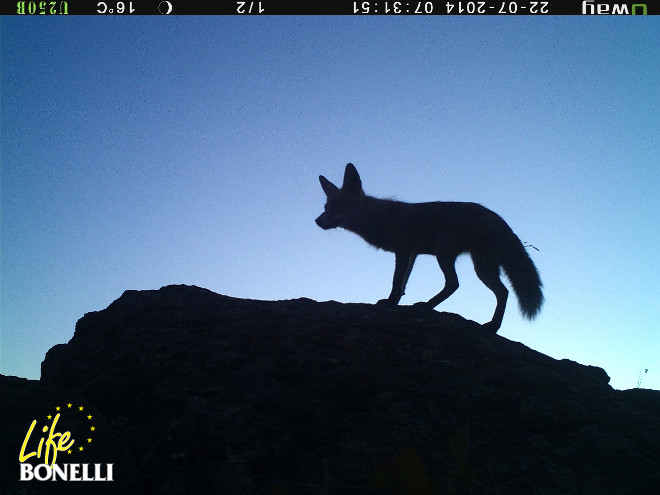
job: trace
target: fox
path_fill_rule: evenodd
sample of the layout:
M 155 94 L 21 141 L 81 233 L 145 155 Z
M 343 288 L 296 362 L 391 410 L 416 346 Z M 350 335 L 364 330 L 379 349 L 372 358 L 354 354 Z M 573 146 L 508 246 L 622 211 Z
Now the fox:
M 497 334 L 501 326 L 509 292 L 500 277 L 501 269 L 505 272 L 517 297 L 522 316 L 530 320 L 535 319 L 543 304 L 542 283 L 537 269 L 519 238 L 502 218 L 490 209 L 474 202 L 435 202 L 409 203 L 392 199 L 377 198 L 365 194 L 358 171 L 351 162 L 345 168 L 342 188 L 338 187 L 320 174 L 319 181 L 327 199 L 323 212 L 314 222 L 324 230 L 342 228 L 358 235 L 375 247 L 395 254 L 395 265 L 391 292 L 387 298 L 377 301 L 377 305 L 397 306 L 403 295 L 416 258 L 422 254 L 435 256 L 446 281 L 442 290 L 426 302 L 419 302 L 414 305 L 431 310 L 452 295 L 459 287 L 455 264 L 459 255 L 467 254 L 471 256 L 476 275 L 484 285 L 495 294 L 496 306 L 491 320 L 481 325 L 484 330 Z

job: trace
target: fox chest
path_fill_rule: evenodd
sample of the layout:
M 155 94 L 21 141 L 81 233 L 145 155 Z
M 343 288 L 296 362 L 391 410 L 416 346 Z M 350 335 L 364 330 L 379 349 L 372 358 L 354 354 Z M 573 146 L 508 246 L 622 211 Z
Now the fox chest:
M 383 225 L 362 229 L 361 232 L 356 232 L 367 242 L 373 246 L 380 249 L 391 252 L 413 252 L 419 254 L 436 254 L 438 247 L 438 243 L 442 241 L 439 235 L 430 228 L 417 228 L 413 225 L 398 225 L 395 223 L 391 225 Z

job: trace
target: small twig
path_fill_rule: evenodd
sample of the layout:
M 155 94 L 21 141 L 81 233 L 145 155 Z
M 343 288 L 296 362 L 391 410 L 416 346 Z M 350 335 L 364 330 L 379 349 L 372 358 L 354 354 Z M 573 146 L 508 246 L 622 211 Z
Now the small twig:
M 647 372 L 648 374 L 648 369 L 644 369 L 640 370 L 638 378 L 637 387 L 638 389 L 641 388 L 642 378 L 642 372 L 646 374 Z

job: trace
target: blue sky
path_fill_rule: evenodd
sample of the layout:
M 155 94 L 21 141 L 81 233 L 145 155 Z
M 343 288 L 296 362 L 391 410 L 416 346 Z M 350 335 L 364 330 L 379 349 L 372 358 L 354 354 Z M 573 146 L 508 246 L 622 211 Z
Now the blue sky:
M 626 17 L 235 17 L 3 17 L 1 21 L 1 242 L 0 373 L 37 379 L 46 350 L 73 337 L 75 322 L 86 312 L 104 309 L 126 289 L 155 289 L 168 284 L 192 284 L 235 297 L 272 300 L 302 297 L 347 302 L 373 302 L 389 294 L 394 258 L 345 231 L 323 231 L 313 223 L 325 204 L 318 174 L 340 184 L 345 163 L 355 163 L 368 194 L 410 201 L 451 200 L 479 202 L 501 214 L 522 240 L 540 249 L 530 251 L 545 285 L 546 304 L 535 322 L 522 320 L 512 295 L 500 334 L 548 355 L 605 368 L 615 388 L 634 388 L 642 371 L 642 387 L 660 389 L 660 264 L 658 260 L 660 204 L 660 23 L 658 18 Z M 474 274 L 468 257 L 457 263 L 461 288 L 438 308 L 481 322 L 489 321 L 496 301 Z M 430 299 L 444 282 L 433 258 L 419 257 L 402 304 Z

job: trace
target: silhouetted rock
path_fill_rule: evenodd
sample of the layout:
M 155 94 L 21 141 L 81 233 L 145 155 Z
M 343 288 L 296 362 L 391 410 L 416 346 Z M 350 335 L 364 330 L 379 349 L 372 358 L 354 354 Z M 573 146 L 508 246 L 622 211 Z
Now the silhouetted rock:
M 117 463 L 113 483 L 94 483 L 95 493 L 295 494 L 463 493 L 468 494 L 660 494 L 660 392 L 644 390 L 614 391 L 608 384 L 609 378 L 602 369 L 551 358 L 481 329 L 480 325 L 453 314 L 359 304 L 321 303 L 306 299 L 270 302 L 236 299 L 189 286 L 168 286 L 156 291 L 127 291 L 106 309 L 80 318 L 71 342 L 51 348 L 43 362 L 41 382 L 0 377 L 3 446 L 0 482 L 28 493 L 51 493 L 55 486 L 69 487 L 72 483 L 14 482 L 17 454 L 36 405 L 47 407 L 74 394 L 102 419 L 108 449 L 97 462 Z

